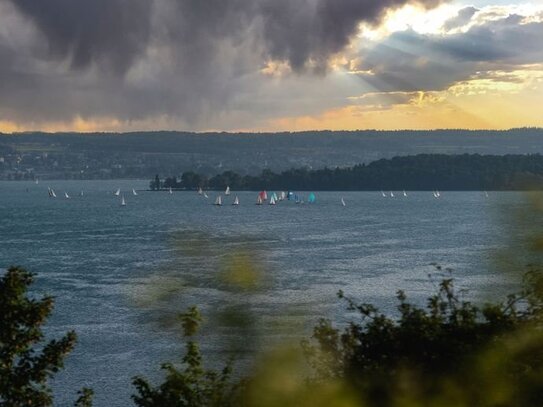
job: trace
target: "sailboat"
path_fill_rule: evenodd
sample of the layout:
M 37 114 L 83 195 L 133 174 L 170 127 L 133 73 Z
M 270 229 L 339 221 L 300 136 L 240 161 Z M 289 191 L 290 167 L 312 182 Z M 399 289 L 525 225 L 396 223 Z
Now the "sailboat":
M 220 195 L 216 198 L 214 205 L 218 206 L 222 206 L 222 199 Z
M 385 193 L 383 192 L 385 191 L 381 191 L 382 197 L 385 197 L 383 198 L 387 197 Z
M 272 194 L 270 201 L 269 200 L 269 205 L 276 205 L 276 201 L 274 196 Z
M 346 204 L 343 197 L 341 199 L 341 203 L 344 208 L 346 205 Z
M 439 191 L 436 191 L 436 197 L 439 198 L 441 196 Z
M 68 192 L 64 192 L 65 199 L 70 199 L 70 196 L 66 193 Z
M 138 195 L 134 188 L 132 190 L 133 195 L 136 196 Z
M 485 197 L 488 198 L 489 196 L 488 192 L 486 191 L 484 191 Z
M 120 192 L 120 187 L 119 190 L 118 188 L 114 194 L 115 196 L 119 196 L 121 191 Z
M 308 203 L 310 203 L 311 204 L 316 202 L 316 197 L 314 193 L 313 192 L 311 193 L 310 194 L 308 198 Z
M 210 197 L 204 192 L 203 194 L 206 199 L 207 199 Z
M 228 195 L 226 196 L 230 195 L 230 188 L 231 187 L 227 186 L 225 191 L 225 195 Z
M 236 206 L 239 205 L 239 200 L 238 196 L 236 196 L 233 203 L 231 204 Z
M 83 197 L 84 196 L 84 192 L 82 190 L 80 193 L 80 197 Z
M 198 194 L 201 195 L 203 194 L 203 191 L 201 187 L 199 187 L 198 190 Z
M 126 206 L 126 204 L 125 199 L 123 194 L 121 201 L 121 205 L 120 203 L 121 206 Z
M 261 191 L 258 195 L 257 201 L 257 205 L 262 205 L 267 199 L 267 195 L 266 191 Z
M 403 196 L 406 197 L 408 196 L 405 190 L 403 190 Z
M 170 186 L 169 190 L 169 194 L 173 194 L 172 188 Z
M 52 188 L 51 191 L 51 195 L 54 199 L 55 198 L 57 197 L 54 190 Z
M 390 193 L 390 197 L 394 197 L 394 195 L 392 191 Z

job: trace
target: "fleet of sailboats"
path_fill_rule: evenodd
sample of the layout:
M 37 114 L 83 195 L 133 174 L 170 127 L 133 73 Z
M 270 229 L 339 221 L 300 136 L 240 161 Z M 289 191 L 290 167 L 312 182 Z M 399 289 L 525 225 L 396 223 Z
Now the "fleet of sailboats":
M 281 202 L 286 200 L 293 201 L 298 204 L 303 204 L 304 200 L 303 195 L 299 195 L 291 191 L 269 192 L 263 190 L 258 193 L 256 201 L 256 205 L 264 205 L 266 202 L 270 205 L 276 205 Z M 312 204 L 316 203 L 316 196 L 314 192 L 307 194 L 307 204 Z M 121 194 L 121 190 L 119 187 L 113 194 L 121 197 L 121 206 L 126 206 L 125 196 Z M 222 195 L 218 195 L 213 203 L 216 206 L 222 206 L 224 202 Z M 240 201 L 239 196 L 235 195 L 234 199 L 230 201 L 232 206 L 240 206 Z M 49 197 L 56 198 L 57 196 L 53 188 L 47 187 Z M 387 193 L 381 190 L 382 197 L 395 197 L 393 190 Z M 209 199 L 209 196 L 205 193 L 201 187 L 197 190 L 197 194 Z M 440 190 L 432 190 L 433 197 L 437 199 L 441 197 Z M 224 192 L 225 197 L 233 193 L 228 185 Z M 343 208 L 347 206 L 344 197 L 340 197 L 340 203 Z M 408 197 L 406 190 L 402 190 L 398 194 L 399 196 Z M 65 199 L 72 199 L 66 190 L 63 193 Z M 133 187 L 131 190 L 133 196 L 138 196 L 137 192 Z M 482 191 L 484 197 L 489 198 L 488 191 Z M 85 196 L 83 190 L 78 194 L 81 197 Z M 171 186 L 168 190 L 169 194 L 173 193 Z

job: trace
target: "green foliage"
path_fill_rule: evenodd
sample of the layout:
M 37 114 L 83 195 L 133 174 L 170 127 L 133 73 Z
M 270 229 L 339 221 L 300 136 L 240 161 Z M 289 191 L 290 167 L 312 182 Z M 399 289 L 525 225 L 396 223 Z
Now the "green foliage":
M 84 388 L 78 392 L 79 397 L 78 398 L 74 404 L 74 407 L 92 407 L 92 401 L 94 393 L 92 389 L 86 388 Z
M 134 378 L 133 383 L 138 394 L 131 396 L 138 407 L 180 407 L 185 406 L 195 407 L 231 405 L 235 392 L 235 387 L 230 383 L 231 371 L 230 363 L 221 371 L 208 370 L 203 367 L 203 360 L 197 343 L 193 340 L 189 339 L 186 345 L 186 352 L 182 360 L 184 368 L 180 369 L 169 363 L 162 364 L 162 368 L 166 374 L 164 382 L 157 387 L 154 387 L 142 377 Z M 200 312 L 193 306 L 186 313 L 180 314 L 181 323 L 186 337 L 191 338 L 196 334 L 201 320 Z
M 344 380 L 357 390 L 369 406 L 411 405 L 397 401 L 404 396 L 406 381 L 413 388 L 407 392 L 412 401 L 415 393 L 417 403 L 426 403 L 448 394 L 451 386 L 461 395 L 463 402 L 458 401 L 457 405 L 488 405 L 475 400 L 482 397 L 480 393 L 483 389 L 488 391 L 488 401 L 493 398 L 495 390 L 482 383 L 489 377 L 488 372 L 480 373 L 494 356 L 489 357 L 489 349 L 493 349 L 494 354 L 502 354 L 507 346 L 509 338 L 514 335 L 538 335 L 532 328 L 539 320 L 542 303 L 540 293 L 534 288 L 542 281 L 540 273 L 533 272 L 528 275 L 529 283 L 526 290 L 517 295 L 510 295 L 505 302 L 478 306 L 459 298 L 454 288 L 452 279 L 446 278 L 439 285 L 438 293 L 430 297 L 425 308 L 418 307 L 408 302 L 404 293 L 400 290 L 397 296 L 399 317 L 395 319 L 381 313 L 373 305 L 356 303 L 340 292 L 339 297 L 346 300 L 350 311 L 354 311 L 361 317 L 360 323 L 352 322 L 342 330 L 333 327 L 329 320 L 321 320 L 314 330 L 313 336 L 314 342 L 304 342 L 304 349 L 314 369 L 316 381 Z M 531 357 L 514 357 L 500 362 L 500 374 L 514 380 L 505 380 L 508 384 L 526 381 L 537 371 L 541 371 L 543 356 L 543 346 L 531 346 Z M 457 386 L 469 376 L 472 383 L 478 383 L 482 386 L 465 387 Z M 543 387 L 543 381 L 538 379 L 537 386 L 525 391 L 525 395 Z M 534 405 L 524 396 L 526 405 Z
M 52 406 L 52 398 L 51 391 L 48 385 L 48 379 L 62 368 L 64 358 L 74 347 L 76 340 L 76 335 L 72 330 L 59 340 L 52 340 L 45 344 L 41 344 L 44 337 L 41 327 L 50 315 L 53 307 L 53 300 L 50 296 L 39 299 L 29 298 L 26 293 L 33 280 L 33 275 L 21 268 L 11 266 L 0 281 L 0 406 Z M 90 405 L 90 396 L 87 396 L 87 404 L 80 405 Z

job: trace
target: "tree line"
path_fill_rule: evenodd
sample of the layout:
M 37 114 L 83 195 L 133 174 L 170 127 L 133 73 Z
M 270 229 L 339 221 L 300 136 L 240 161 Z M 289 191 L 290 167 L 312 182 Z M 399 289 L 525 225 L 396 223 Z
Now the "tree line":
M 543 185 L 543 156 L 539 154 L 521 155 L 490 155 L 468 154 L 457 155 L 435 154 L 419 154 L 419 155 L 395 157 L 391 159 L 382 159 L 366 164 L 361 164 L 345 168 L 325 168 L 321 169 L 295 168 L 278 173 L 267 169 L 262 171 L 260 175 L 241 175 L 229 170 L 211 177 L 190 171 L 182 174 L 180 178 L 170 177 L 163 180 L 157 175 L 150 185 L 151 190 L 170 189 L 194 190 L 199 189 L 223 190 L 228 186 L 234 190 L 328 190 L 332 191 L 367 190 L 506 190 L 541 189 Z

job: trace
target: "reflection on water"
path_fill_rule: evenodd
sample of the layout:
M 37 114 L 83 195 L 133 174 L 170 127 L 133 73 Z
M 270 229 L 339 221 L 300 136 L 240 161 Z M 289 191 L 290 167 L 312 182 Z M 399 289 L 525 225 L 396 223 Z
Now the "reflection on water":
M 147 181 L 50 182 L 55 191 L 67 191 L 73 199 L 47 198 L 47 183 L 0 183 L 0 267 L 18 263 L 38 273 L 36 290 L 57 296 L 56 308 L 48 330 L 53 336 L 72 328 L 78 332 L 80 341 L 54 385 L 59 405 L 72 400 L 76 390 L 86 385 L 95 388 L 97 406 L 125 406 L 131 393 L 130 378 L 136 374 L 156 378 L 160 362 L 178 359 L 181 352 L 177 313 L 190 305 L 198 305 L 205 318 L 202 334 L 202 351 L 218 363 L 232 352 L 249 351 L 286 338 L 297 340 L 320 316 L 347 317 L 342 305 L 335 295 L 340 288 L 349 296 L 379 305 L 384 311 L 392 310 L 395 291 L 402 287 L 412 299 L 424 299 L 433 288 L 426 275 L 434 270 L 432 262 L 453 268 L 460 288 L 473 292 L 501 282 L 501 276 L 487 265 L 501 247 L 512 226 L 495 220 L 503 207 L 517 209 L 523 206 L 520 193 L 478 193 L 444 192 L 438 200 L 429 192 L 411 192 L 408 197 L 382 198 L 380 192 L 317 193 L 317 204 L 302 206 L 287 201 L 274 206 L 255 206 L 256 193 L 238 193 L 242 205 L 217 207 L 195 192 L 126 194 L 126 207 L 120 206 L 114 190 L 146 189 Z M 349 205 L 342 207 L 341 196 Z M 84 197 L 76 196 L 83 189 Z

